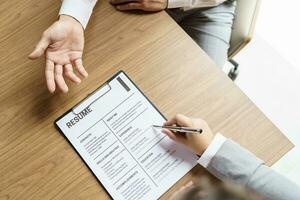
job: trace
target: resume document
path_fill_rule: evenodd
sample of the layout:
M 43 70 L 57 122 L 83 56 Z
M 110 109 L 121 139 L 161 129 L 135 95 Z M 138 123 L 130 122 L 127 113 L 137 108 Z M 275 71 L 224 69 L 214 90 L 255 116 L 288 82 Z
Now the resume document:
M 152 124 L 162 125 L 165 119 L 161 114 L 143 94 L 128 77 L 124 72 L 119 72 L 111 78 L 108 82 L 82 102 L 66 113 L 56 121 L 56 125 L 59 129 L 66 137 L 97 178 L 102 184 L 113 199 L 139 200 L 142 199 L 148 200 L 157 199 L 189 171 L 196 165 L 197 156 L 188 150 L 183 146 L 172 141 L 158 130 L 152 128 Z

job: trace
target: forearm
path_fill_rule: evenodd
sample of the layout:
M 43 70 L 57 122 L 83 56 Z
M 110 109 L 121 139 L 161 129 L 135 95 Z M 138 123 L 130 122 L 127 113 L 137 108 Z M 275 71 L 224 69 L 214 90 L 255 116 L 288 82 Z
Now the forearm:
M 299 187 L 282 176 L 278 174 L 264 164 L 263 161 L 258 158 L 253 154 L 236 143 L 232 141 L 227 139 L 217 151 L 216 153 L 210 160 L 206 167 L 208 171 L 217 177 L 222 180 L 231 180 L 239 184 L 241 184 L 251 188 L 262 194 L 268 198 L 273 199 L 289 199 L 293 200 L 300 196 L 300 189 Z
M 91 15 L 92 15 L 93 9 L 97 2 L 97 0 L 63 0 L 62 3 L 61 9 L 60 10 L 59 15 L 67 15 L 71 16 L 77 20 L 77 22 L 78 20 L 84 29 L 85 29 L 87 25 Z
M 250 178 L 247 184 L 245 185 L 247 186 L 254 189 L 258 192 L 262 194 L 270 199 L 275 200 L 287 200 L 285 199 L 294 200 L 298 200 L 300 196 L 300 187 L 279 174 L 272 170 L 272 169 L 265 165 L 262 165 L 258 167 L 258 168 Z
M 226 1 L 227 0 L 168 0 L 168 8 L 177 8 L 181 7 L 186 8 L 193 8 L 208 7 L 212 7 L 217 6 Z

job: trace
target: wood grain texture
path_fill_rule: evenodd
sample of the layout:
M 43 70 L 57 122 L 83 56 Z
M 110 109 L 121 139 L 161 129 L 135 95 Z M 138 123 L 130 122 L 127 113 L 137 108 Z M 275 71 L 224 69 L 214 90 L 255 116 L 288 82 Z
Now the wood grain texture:
M 206 119 L 215 133 L 220 132 L 238 142 L 266 161 L 269 166 L 288 151 L 293 146 L 282 134 L 264 115 L 210 60 L 206 55 L 179 27 L 165 12 L 161 12 L 153 14 L 123 13 L 118 12 L 105 1 L 100 2 L 94 11 L 94 14 L 86 32 L 86 42 L 84 60 L 86 68 L 90 75 L 80 86 L 71 85 L 69 94 L 59 94 L 51 95 L 47 92 L 44 76 L 44 58 L 33 62 L 27 59 L 27 55 L 31 52 L 43 31 L 56 19 L 60 4 L 60 0 L 52 1 L 24 0 L 25 1 L 9 0 L 0 3 L 0 109 L 0 199 L 103 199 L 108 198 L 107 194 L 62 135 L 56 130 L 53 124 L 54 120 L 96 88 L 118 70 L 123 69 L 166 116 L 170 117 L 177 113 L 181 113 Z M 198 166 L 176 184 L 163 198 L 168 198 L 171 193 L 189 180 L 205 174 L 204 169 Z

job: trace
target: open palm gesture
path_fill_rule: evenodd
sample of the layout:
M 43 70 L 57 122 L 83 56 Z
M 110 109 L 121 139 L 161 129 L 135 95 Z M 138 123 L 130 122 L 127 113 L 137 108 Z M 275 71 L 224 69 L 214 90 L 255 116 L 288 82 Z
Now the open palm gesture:
M 35 59 L 45 54 L 46 56 L 46 60 L 45 75 L 48 89 L 52 94 L 56 89 L 57 86 L 64 93 L 68 92 L 68 87 L 64 79 L 64 76 L 71 80 L 73 82 L 77 84 L 81 83 L 81 79 L 73 72 L 73 66 L 82 77 L 87 77 L 88 75 L 82 64 L 82 57 L 84 45 L 84 31 L 80 23 L 71 17 L 62 15 L 59 20 L 50 26 L 43 34 L 40 40 L 36 46 L 34 50 L 29 56 L 30 59 Z

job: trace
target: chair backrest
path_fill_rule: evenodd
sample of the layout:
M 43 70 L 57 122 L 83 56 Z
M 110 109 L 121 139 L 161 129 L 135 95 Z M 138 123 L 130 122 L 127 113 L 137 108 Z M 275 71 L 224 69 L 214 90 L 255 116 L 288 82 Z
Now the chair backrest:
M 253 33 L 259 8 L 260 6 L 261 0 L 237 0 L 237 4 L 235 14 L 235 18 L 234 20 L 230 43 L 230 48 L 228 52 L 228 57 L 231 58 L 235 55 L 248 43 L 249 43 L 252 38 Z

